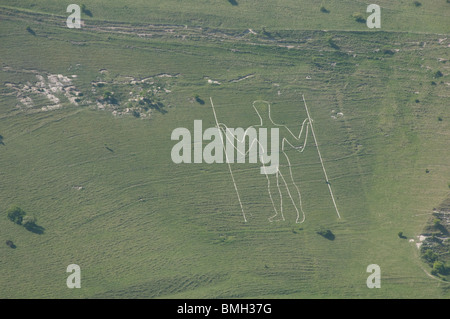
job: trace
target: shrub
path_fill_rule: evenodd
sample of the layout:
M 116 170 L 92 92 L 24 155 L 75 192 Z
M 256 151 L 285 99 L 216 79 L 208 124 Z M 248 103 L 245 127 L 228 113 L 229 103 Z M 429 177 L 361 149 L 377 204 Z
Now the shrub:
M 366 21 L 366 20 L 362 14 L 358 12 L 354 12 L 352 16 L 355 20 L 357 22 L 361 23 L 365 23 Z
M 91 12 L 89 9 L 87 9 L 85 4 L 81 4 L 80 8 L 83 13 L 91 17 L 92 17 L 92 13 Z
M 118 100 L 114 97 L 114 93 L 109 91 L 105 91 L 103 95 L 103 100 L 111 104 L 118 104 Z
M 420 7 L 422 4 L 418 1 L 414 1 L 414 5 L 417 7 Z
M 401 231 L 399 232 L 398 233 L 398 237 L 404 239 L 402 238 L 406 238 L 403 234 L 403 232 Z
M 202 99 L 201 99 L 199 95 L 195 95 L 195 99 L 199 104 L 204 105 L 205 103 L 206 102 Z
M 27 26 L 26 29 L 26 31 L 33 35 L 35 35 L 34 29 L 33 31 L 32 28 L 29 26 Z
M 133 116 L 137 118 L 140 118 L 140 112 L 139 112 L 135 110 L 133 110 L 132 113 Z
M 393 50 L 389 49 L 385 49 L 383 52 L 384 54 L 389 55 L 394 55 L 395 53 Z
M 15 249 L 13 248 L 17 248 L 16 247 L 12 241 L 11 240 L 7 240 L 6 243 L 7 247 L 8 245 L 9 247 Z
M 437 78 L 444 76 L 443 75 L 443 73 L 439 70 L 435 73 L 434 77 Z
M 328 37 L 328 43 L 332 48 L 336 50 L 340 50 L 340 47 L 336 44 L 332 38 L 331 36 L 329 39 Z
M 271 38 L 272 36 L 272 34 L 266 30 L 266 29 L 263 25 L 262 29 L 262 33 L 267 37 Z
M 15 206 L 12 206 L 8 209 L 7 214 L 8 218 L 15 223 L 19 225 L 21 225 L 24 217 L 25 217 L 26 213 L 19 207 Z
M 438 121 L 443 121 L 442 117 L 440 115 L 438 118 Z
M 423 255 L 422 258 L 426 260 L 426 261 L 430 263 L 434 263 L 437 260 L 438 256 L 438 255 L 431 250 L 429 249 L 427 249 Z
M 329 13 L 330 11 L 323 6 L 321 6 L 320 9 L 321 12 L 324 13 Z
M 36 226 L 37 219 L 35 217 L 29 216 L 24 216 L 22 221 L 22 225 L 28 230 L 35 228 L 37 225 Z
M 439 261 L 435 261 L 433 264 L 433 271 L 434 269 L 437 273 L 441 274 L 445 274 L 446 272 L 446 268 L 443 262 Z

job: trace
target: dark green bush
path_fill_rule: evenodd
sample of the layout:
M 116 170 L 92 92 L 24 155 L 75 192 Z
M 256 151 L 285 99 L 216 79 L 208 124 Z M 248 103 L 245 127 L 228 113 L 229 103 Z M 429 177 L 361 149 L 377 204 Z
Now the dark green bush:
M 88 9 L 87 9 L 85 4 L 81 4 L 81 7 L 80 8 L 82 13 L 83 13 L 91 17 L 92 17 L 92 12 Z
M 332 48 L 336 50 L 340 50 L 340 48 L 334 41 L 331 37 L 329 38 L 328 39 L 328 43 Z
M 428 249 L 423 253 L 422 257 L 424 260 L 431 264 L 435 262 L 438 258 L 438 255 L 431 250 L 432 249 Z
M 22 224 L 27 230 L 32 231 L 38 227 L 36 223 L 37 221 L 38 220 L 34 217 L 30 216 L 24 216 L 22 223 Z
M 12 241 L 11 240 L 7 240 L 6 243 L 7 247 L 8 245 L 9 247 L 15 249 L 13 248 L 17 248 L 16 247 Z
M 33 31 L 32 28 L 29 26 L 27 26 L 26 29 L 26 31 L 33 35 L 35 35 L 34 29 Z
M 332 240 L 336 239 L 335 238 L 335 235 L 333 234 L 331 230 L 327 229 L 328 230 L 320 230 L 316 233 L 322 236 L 327 239 Z
M 199 95 L 195 95 L 195 99 L 199 104 L 204 105 L 205 103 L 206 102 L 202 99 L 201 99 Z
M 7 215 L 10 220 L 15 223 L 19 225 L 22 225 L 23 218 L 25 217 L 26 213 L 19 207 L 15 206 L 11 206 L 7 211 Z
M 443 262 L 439 261 L 435 261 L 433 264 L 433 270 L 434 270 L 439 274 L 445 274 L 446 272 L 446 268 Z
M 355 20 L 357 22 L 361 23 L 365 23 L 366 21 L 366 20 L 362 14 L 358 12 L 354 12 L 352 16 Z

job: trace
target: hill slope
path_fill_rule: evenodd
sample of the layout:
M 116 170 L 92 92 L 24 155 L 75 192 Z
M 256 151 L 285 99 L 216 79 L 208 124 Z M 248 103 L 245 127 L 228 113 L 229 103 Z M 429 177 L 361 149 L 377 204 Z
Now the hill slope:
M 233 6 L 225 0 L 220 11 L 213 1 L 147 2 L 92 1 L 88 8 L 93 17 L 82 16 L 86 24 L 79 30 L 65 28 L 66 13 L 58 1 L 46 1 L 32 6 L 30 1 L 1 4 L 2 34 L 0 87 L 0 213 L 14 203 L 37 218 L 37 224 L 45 230 L 39 235 L 9 221 L 5 214 L 0 220 L 0 240 L 12 240 L 17 248 L 0 245 L 0 297 L 5 298 L 176 298 L 318 297 L 361 298 L 449 298 L 449 284 L 428 275 L 415 244 L 397 237 L 399 231 L 415 242 L 435 208 L 448 196 L 450 179 L 449 119 L 448 5 L 443 1 L 426 1 L 420 9 L 405 1 L 380 3 L 386 13 L 381 31 L 370 30 L 350 17 L 353 12 L 365 12 L 365 5 L 355 1 L 323 3 L 331 12 L 323 14 L 312 0 L 299 3 L 302 19 L 298 18 L 295 1 L 266 2 L 256 9 L 252 0 Z M 302 99 L 302 93 L 308 105 L 319 147 L 342 218 L 338 219 L 328 191 L 314 140 L 309 137 L 304 153 L 290 153 L 295 181 L 301 190 L 306 220 L 296 225 L 294 207 L 285 201 L 285 222 L 268 222 L 274 214 L 265 177 L 259 173 L 259 164 L 233 164 L 232 169 L 248 220 L 245 224 L 227 164 L 173 164 L 170 155 L 175 142 L 170 139 L 173 129 L 183 127 L 193 131 L 194 120 L 202 120 L 204 129 L 216 125 L 209 100 L 212 96 L 219 120 L 231 127 L 248 127 L 259 123 L 251 103 L 256 100 L 270 101 L 273 120 L 297 132 L 307 115 Z M 66 266 L 73 263 L 81 265 L 82 289 L 66 288 Z M 382 272 L 382 289 L 366 288 L 366 266 L 378 263 Z M 316 234 L 322 229 L 330 229 L 335 236 L 333 241 Z M 290 195 L 282 188 L 284 199 Z

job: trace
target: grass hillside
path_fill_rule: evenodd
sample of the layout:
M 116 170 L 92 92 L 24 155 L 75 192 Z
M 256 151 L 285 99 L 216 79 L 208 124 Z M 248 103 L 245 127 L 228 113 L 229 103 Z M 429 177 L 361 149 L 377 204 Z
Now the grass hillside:
M 58 1 L 0 1 L 0 242 L 0 298 L 449 298 L 450 284 L 430 272 L 415 244 L 432 217 L 433 210 L 448 198 L 450 188 L 449 35 L 449 2 L 430 0 L 417 7 L 413 1 L 378 1 L 382 9 L 382 29 L 371 30 L 351 17 L 354 12 L 365 14 L 366 4 L 359 1 L 236 1 L 236 6 L 230 1 L 89 1 L 81 30 L 66 28 L 67 8 Z M 273 120 L 297 132 L 306 116 L 302 93 L 308 105 L 319 147 L 341 217 L 337 217 L 325 180 L 314 140 L 309 136 L 304 153 L 289 151 L 294 178 L 301 191 L 306 218 L 303 224 L 296 224 L 293 206 L 286 201 L 284 222 L 268 222 L 273 213 L 265 176 L 259 173 L 259 164 L 232 164 L 232 169 L 248 220 L 245 224 L 227 164 L 173 164 L 170 154 L 176 142 L 170 139 L 173 129 L 183 127 L 193 131 L 194 120 L 203 120 L 203 128 L 216 126 L 209 99 L 213 99 L 219 121 L 236 128 L 259 124 L 251 103 L 256 100 L 270 101 Z M 32 231 L 7 219 L 7 210 L 14 204 L 36 219 L 42 233 Z M 381 289 L 368 289 L 366 267 L 372 263 L 381 266 Z M 74 263 L 81 267 L 81 289 L 67 289 L 67 266 Z M 317 233 L 325 229 L 332 230 L 332 240 Z M 4 244 L 10 239 L 16 248 Z M 321 4 L 330 12 L 321 13 Z M 400 230 L 407 239 L 398 238 Z

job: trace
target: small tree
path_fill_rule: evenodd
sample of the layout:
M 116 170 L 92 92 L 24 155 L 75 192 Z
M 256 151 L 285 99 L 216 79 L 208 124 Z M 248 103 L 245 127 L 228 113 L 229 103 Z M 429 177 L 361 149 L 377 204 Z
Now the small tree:
M 15 223 L 19 225 L 21 225 L 24 217 L 25 217 L 26 213 L 19 207 L 15 206 L 12 206 L 8 209 L 7 214 L 8 218 Z
M 33 228 L 37 226 L 36 225 L 37 219 L 35 217 L 31 216 L 27 216 L 23 217 L 22 225 L 28 230 Z
M 444 263 L 440 261 L 435 261 L 433 264 L 433 271 L 434 269 L 437 273 L 441 274 L 445 274 L 445 270 L 446 270 Z
M 35 35 L 34 29 L 33 31 L 32 28 L 29 26 L 27 26 L 26 29 L 26 31 L 33 35 Z
M 320 9 L 321 12 L 324 13 L 329 13 L 330 11 L 323 6 L 321 6 Z
M 196 96 L 195 94 L 195 99 L 199 104 L 204 105 L 205 103 L 205 101 L 197 94 Z
M 340 47 L 336 44 L 332 38 L 333 37 L 329 37 L 328 39 L 328 43 L 332 48 L 336 50 L 340 50 Z
M 431 249 L 427 249 L 423 255 L 422 257 L 429 263 L 431 264 L 435 262 L 436 261 L 438 257 Z
M 16 247 L 12 241 L 10 240 L 6 240 L 6 245 L 9 246 L 9 247 L 15 249 L 13 248 L 17 248 Z
M 365 23 L 366 21 L 366 20 L 363 15 L 359 12 L 354 12 L 352 16 L 355 20 L 357 22 L 361 23 Z
M 92 17 L 92 12 L 88 9 L 87 9 L 85 4 L 81 4 L 80 8 L 82 13 L 83 13 L 91 17 Z
M 403 233 L 401 230 L 399 233 L 398 231 L 398 237 L 400 238 L 404 238 Z
M 103 101 L 104 101 L 111 104 L 118 104 L 118 100 L 115 98 L 114 93 L 115 92 L 105 91 L 103 94 Z

